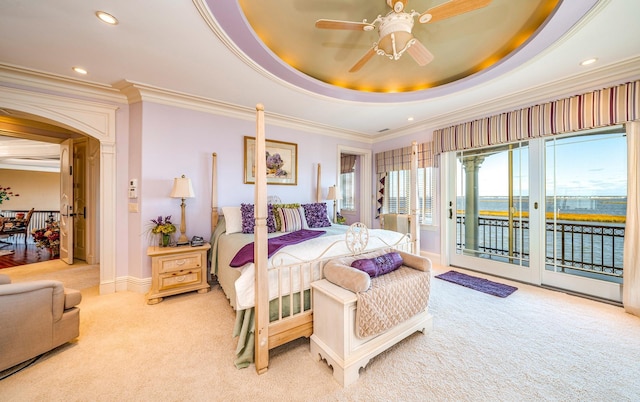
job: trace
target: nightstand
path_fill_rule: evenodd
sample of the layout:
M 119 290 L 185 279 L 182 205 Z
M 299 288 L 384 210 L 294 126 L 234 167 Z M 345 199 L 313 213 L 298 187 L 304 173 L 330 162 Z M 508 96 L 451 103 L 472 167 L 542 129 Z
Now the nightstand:
M 210 287 L 206 279 L 207 253 L 211 246 L 208 242 L 200 246 L 194 246 L 164 247 L 150 246 L 147 251 L 152 260 L 152 281 L 151 288 L 146 296 L 148 304 L 156 304 L 162 301 L 164 297 L 196 290 L 200 293 L 205 293 L 209 291 Z

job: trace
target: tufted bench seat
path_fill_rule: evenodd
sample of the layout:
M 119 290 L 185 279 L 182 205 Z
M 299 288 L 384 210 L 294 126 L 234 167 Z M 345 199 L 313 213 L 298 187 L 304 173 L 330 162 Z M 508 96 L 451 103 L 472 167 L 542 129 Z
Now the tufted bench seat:
M 329 261 L 324 268 L 325 279 L 312 283 L 314 331 L 310 341 L 310 349 L 312 356 L 318 360 L 325 359 L 333 369 L 334 378 L 345 388 L 359 378 L 359 369 L 366 366 L 371 359 L 416 331 L 426 332 L 432 328 L 432 318 L 427 309 L 431 272 L 431 262 L 427 258 L 397 251 L 402 258 L 402 265 L 394 271 L 372 279 L 367 273 L 350 266 L 355 260 L 370 259 L 386 254 L 390 250 L 383 250 L 351 257 L 345 257 Z M 364 330 L 362 327 L 362 317 L 358 317 L 358 311 L 372 292 L 381 293 L 374 300 L 389 300 L 390 305 L 377 307 L 382 309 L 368 314 L 389 322 L 378 324 L 369 322 Z M 398 293 L 398 288 L 402 289 L 403 301 L 385 294 Z M 415 306 L 416 300 L 421 301 L 420 308 Z M 392 314 L 403 310 L 402 314 Z

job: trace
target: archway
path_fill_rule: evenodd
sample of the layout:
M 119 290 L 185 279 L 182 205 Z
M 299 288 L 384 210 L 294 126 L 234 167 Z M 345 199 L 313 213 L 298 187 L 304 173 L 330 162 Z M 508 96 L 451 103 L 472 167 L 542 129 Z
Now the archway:
M 97 139 L 100 143 L 100 194 L 99 198 L 100 208 L 99 220 L 101 229 L 99 238 L 100 260 L 100 294 L 116 292 L 115 238 L 116 206 L 116 186 L 115 141 L 116 127 L 115 123 L 118 106 L 70 98 L 54 95 L 6 87 L 0 87 L 0 107 L 34 115 L 77 132 Z

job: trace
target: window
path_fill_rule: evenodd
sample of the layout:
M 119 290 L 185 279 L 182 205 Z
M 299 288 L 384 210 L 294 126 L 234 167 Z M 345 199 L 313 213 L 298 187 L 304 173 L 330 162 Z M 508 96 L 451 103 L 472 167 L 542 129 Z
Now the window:
M 391 171 L 387 173 L 385 185 L 385 193 L 383 209 L 385 213 L 391 213 L 410 214 L 410 191 L 411 185 L 410 170 L 400 170 L 398 171 Z M 433 216 L 435 208 L 434 201 L 434 168 L 430 167 L 426 168 L 418 168 L 418 175 L 417 179 L 418 189 L 418 217 L 420 224 L 429 225 L 434 225 L 434 218 Z
M 342 210 L 355 210 L 355 172 L 352 172 L 346 173 L 342 173 L 340 176 L 341 202 Z
M 341 201 L 341 206 L 342 210 L 356 211 L 355 201 L 356 195 L 357 167 L 358 155 L 346 154 L 341 154 L 340 179 Z

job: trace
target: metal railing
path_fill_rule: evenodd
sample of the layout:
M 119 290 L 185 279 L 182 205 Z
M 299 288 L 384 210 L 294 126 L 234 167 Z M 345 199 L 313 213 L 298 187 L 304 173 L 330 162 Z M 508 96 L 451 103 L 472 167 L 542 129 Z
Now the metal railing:
M 586 223 L 580 223 L 568 221 L 547 221 L 545 225 L 546 255 L 546 263 L 557 266 L 561 272 L 568 270 L 576 270 L 618 277 L 623 277 L 623 247 L 625 232 L 624 224 Z M 515 220 L 512 227 L 513 247 L 509 249 L 509 223 L 507 218 L 485 217 L 478 217 L 478 236 L 475 251 L 485 253 L 490 256 L 519 258 L 528 260 L 529 254 L 529 220 Z M 465 221 L 464 216 L 458 216 L 456 221 L 457 227 L 457 249 L 465 249 Z
M 34 210 L 27 231 L 29 234 L 27 237 L 27 243 L 34 243 L 33 236 L 30 235 L 35 229 L 44 228 L 47 226 L 47 220 L 52 219 L 55 221 L 59 221 L 60 213 L 56 210 L 57 211 L 44 210 L 40 211 Z M 29 211 L 13 210 L 8 211 L 4 209 L 1 213 L 4 217 L 9 218 L 15 218 L 17 213 L 23 213 L 26 215 Z

